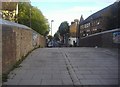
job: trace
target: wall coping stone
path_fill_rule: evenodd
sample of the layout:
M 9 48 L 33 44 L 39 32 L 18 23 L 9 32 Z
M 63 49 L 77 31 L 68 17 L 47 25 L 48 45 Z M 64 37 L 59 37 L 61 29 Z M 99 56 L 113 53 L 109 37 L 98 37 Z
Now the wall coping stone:
M 115 29 L 106 31 L 105 31 L 98 33 L 97 33 L 84 37 L 80 38 L 82 39 L 90 37 L 97 35 L 98 35 L 102 34 L 100 35 L 107 33 L 113 32 L 120 31 L 120 28 Z
M 31 30 L 35 33 L 41 35 L 39 33 L 29 27 L 28 27 L 24 25 L 13 22 L 5 20 L 0 18 L 0 25 L 5 25 L 9 26 L 18 27 L 21 29 Z
M 2 19 L 0 19 L 0 24 L 3 25 L 13 26 L 22 28 L 23 29 L 28 29 L 32 30 L 32 29 L 24 25 L 13 22 Z

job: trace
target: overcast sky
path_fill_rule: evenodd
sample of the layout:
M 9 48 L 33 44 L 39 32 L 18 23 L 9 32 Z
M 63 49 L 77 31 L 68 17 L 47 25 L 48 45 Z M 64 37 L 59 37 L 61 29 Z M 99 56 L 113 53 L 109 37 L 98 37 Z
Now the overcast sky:
M 112 4 L 117 0 L 42 0 L 44 1 L 40 0 L 30 0 L 32 5 L 40 9 L 45 17 L 48 19 L 49 23 L 50 23 L 51 20 L 55 20 L 54 21 L 52 24 L 52 32 L 53 34 L 51 35 L 55 35 L 54 34 L 58 29 L 59 26 L 61 22 L 66 21 L 68 21 L 69 25 L 73 20 L 74 22 L 74 19 L 80 19 L 80 18 L 82 14 L 84 19 L 85 19 L 92 14 Z

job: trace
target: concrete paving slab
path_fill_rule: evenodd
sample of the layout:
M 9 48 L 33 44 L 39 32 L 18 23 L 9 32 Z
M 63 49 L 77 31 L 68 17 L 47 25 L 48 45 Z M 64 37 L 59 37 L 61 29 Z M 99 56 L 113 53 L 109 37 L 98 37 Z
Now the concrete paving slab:
M 104 85 L 97 79 L 84 79 L 80 80 L 81 84 L 84 85 Z
M 62 84 L 65 85 L 73 85 L 73 82 L 71 80 L 67 79 L 62 79 Z
M 41 81 L 43 80 L 38 79 L 40 80 L 35 80 L 31 79 L 33 80 L 22 80 L 17 84 L 20 85 L 41 85 Z
M 46 80 L 42 80 L 42 84 L 40 85 L 62 85 L 62 81 L 58 79 L 52 80 L 48 80 L 44 79 Z
M 80 48 L 41 48 L 34 51 L 20 64 L 22 66 L 18 68 L 17 68 L 9 74 L 9 78 L 7 83 L 6 81 L 4 84 L 11 85 L 117 85 L 118 83 L 118 58 L 117 53 L 110 50 L 111 49 L 99 48 L 88 48 L 82 47 Z

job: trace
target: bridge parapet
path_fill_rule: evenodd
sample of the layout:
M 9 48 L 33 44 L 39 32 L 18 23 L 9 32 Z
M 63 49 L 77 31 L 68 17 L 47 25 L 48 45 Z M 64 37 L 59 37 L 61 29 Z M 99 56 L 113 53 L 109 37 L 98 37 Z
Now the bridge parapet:
M 111 48 L 118 47 L 120 43 L 120 28 L 115 29 L 111 30 L 110 30 L 98 33 L 94 34 L 84 37 L 80 38 L 80 46 L 85 47 L 96 47 L 94 46 L 103 47 L 107 47 Z
M 12 68 L 14 64 L 27 54 L 29 52 L 35 48 L 40 46 L 44 47 L 45 45 L 45 38 L 41 35 L 35 31 L 28 27 L 23 25 L 12 22 L 7 21 L 2 19 L 0 19 L 0 24 L 2 27 L 2 73 L 6 73 Z

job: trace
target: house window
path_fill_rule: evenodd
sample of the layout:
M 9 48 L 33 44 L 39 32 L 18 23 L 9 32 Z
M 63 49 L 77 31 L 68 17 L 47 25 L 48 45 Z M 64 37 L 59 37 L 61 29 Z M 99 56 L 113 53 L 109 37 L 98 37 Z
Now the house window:
M 87 32 L 90 32 L 90 30 L 87 30 Z
M 87 22 L 87 27 L 88 29 L 89 25 Z
M 94 22 L 90 23 L 93 25 L 91 26 L 94 26 Z
M 90 35 L 88 34 L 87 32 L 86 36 Z
M 88 23 L 89 28 L 90 27 L 90 23 Z
M 94 30 L 93 28 L 93 31 L 97 31 L 96 27 Z
M 84 28 L 86 28 L 86 24 L 85 23 Z
M 98 21 L 97 24 L 98 25 L 101 23 Z
M 79 28 L 83 29 L 84 27 L 84 25 L 80 25 L 82 26 Z

